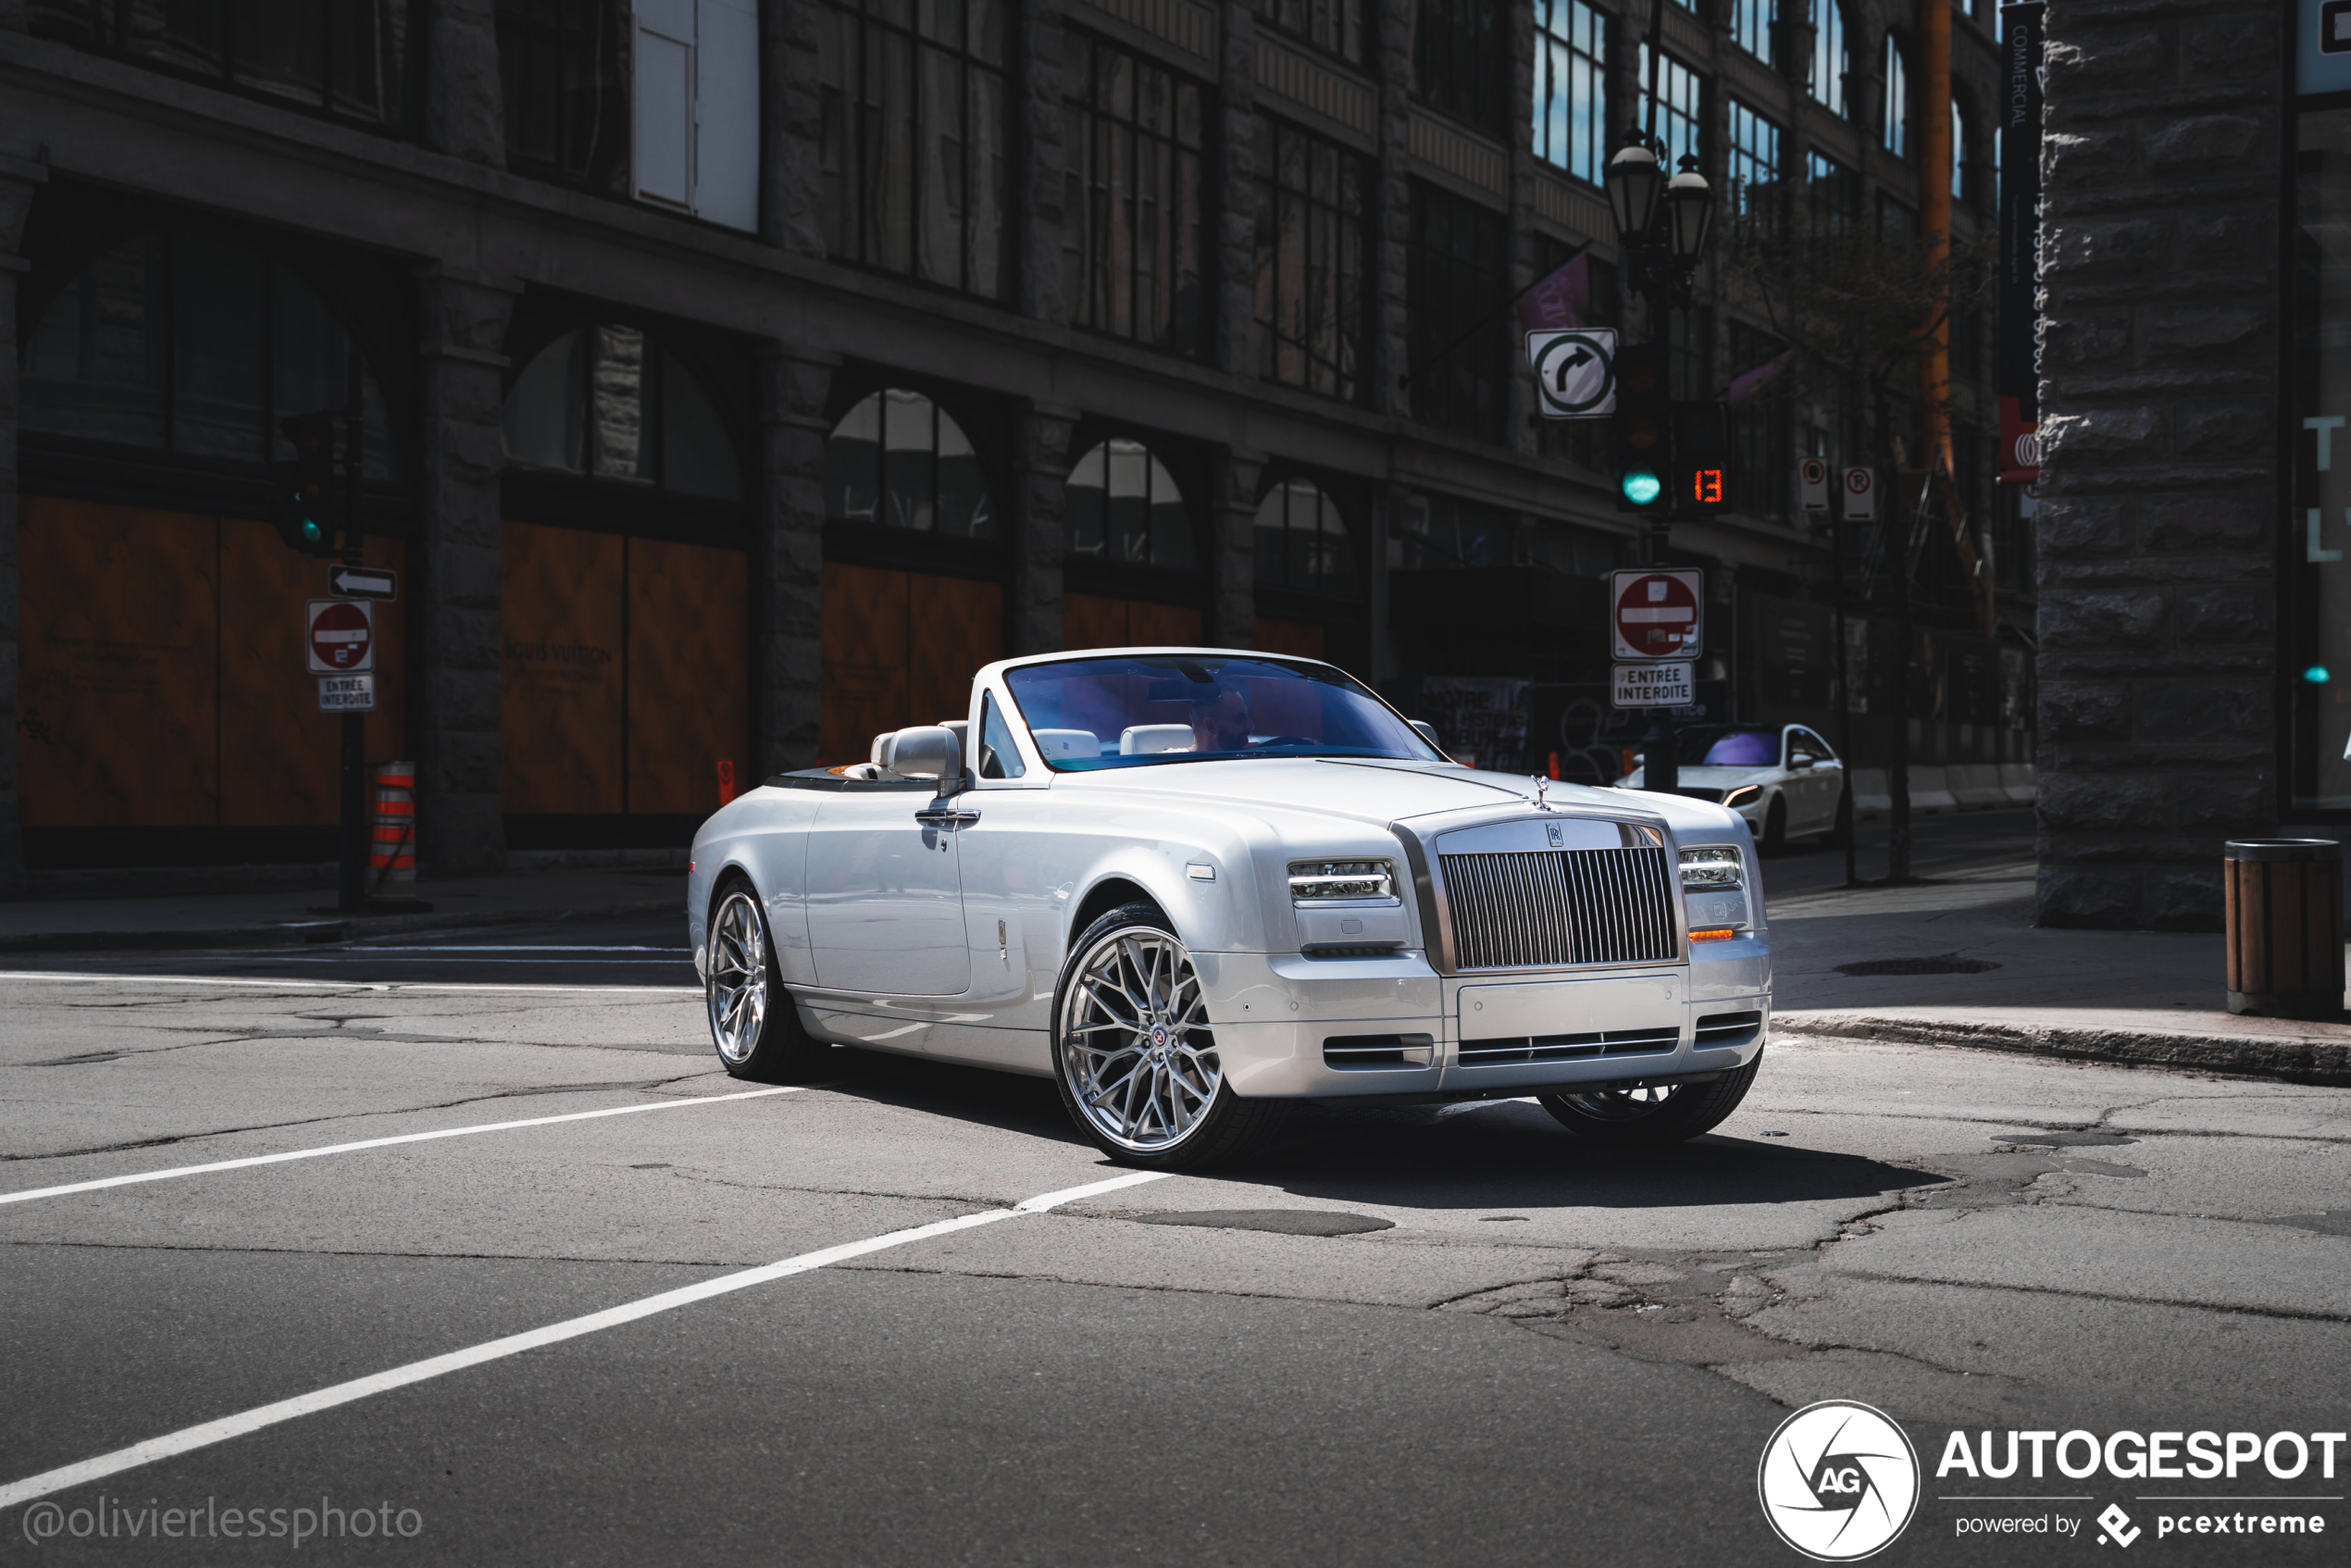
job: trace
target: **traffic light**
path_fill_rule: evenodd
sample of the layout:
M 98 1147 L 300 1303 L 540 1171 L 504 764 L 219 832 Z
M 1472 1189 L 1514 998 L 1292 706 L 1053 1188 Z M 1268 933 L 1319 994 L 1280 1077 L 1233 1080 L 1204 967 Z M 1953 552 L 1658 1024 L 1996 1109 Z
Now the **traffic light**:
M 1730 509 L 1726 405 L 1717 402 L 1683 401 L 1673 404 L 1675 513 L 1682 516 L 1714 516 Z
M 1653 344 L 1621 346 L 1614 360 L 1617 403 L 1613 421 L 1618 511 L 1665 516 L 1673 510 L 1668 483 L 1673 472 L 1672 415 L 1665 347 Z
M 293 462 L 278 464 L 279 496 L 275 522 L 282 540 L 292 548 L 307 554 L 329 555 L 339 554 L 335 536 L 334 468 L 336 415 L 320 412 L 285 417 L 280 426 L 297 454 Z

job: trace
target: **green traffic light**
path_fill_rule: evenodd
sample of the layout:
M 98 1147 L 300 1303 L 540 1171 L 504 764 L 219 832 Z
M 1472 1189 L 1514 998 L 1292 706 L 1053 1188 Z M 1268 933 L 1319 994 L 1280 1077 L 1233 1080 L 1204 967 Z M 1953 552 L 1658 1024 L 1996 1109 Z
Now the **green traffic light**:
M 323 530 L 315 520 L 305 517 L 303 521 L 301 530 L 304 539 L 307 543 L 316 544 L 323 540 Z
M 1636 505 L 1646 505 L 1655 501 L 1662 492 L 1661 481 L 1654 471 L 1645 467 L 1633 467 L 1624 471 L 1621 477 L 1620 487 L 1625 499 Z

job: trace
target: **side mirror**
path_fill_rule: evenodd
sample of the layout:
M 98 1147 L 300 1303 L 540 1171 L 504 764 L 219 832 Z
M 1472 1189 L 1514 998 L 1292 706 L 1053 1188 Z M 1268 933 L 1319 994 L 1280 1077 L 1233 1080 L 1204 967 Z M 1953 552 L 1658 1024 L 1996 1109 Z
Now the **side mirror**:
M 953 732 L 942 726 L 913 727 L 897 731 L 884 740 L 882 766 L 902 778 L 939 780 L 943 786 L 960 779 L 963 770 L 962 748 Z
M 1434 726 L 1425 720 L 1407 720 L 1411 727 L 1433 746 L 1442 752 L 1443 747 Z
M 1814 765 L 1813 759 L 1808 754 L 1799 753 L 1791 757 L 1789 764 L 1791 769 L 1810 770 Z

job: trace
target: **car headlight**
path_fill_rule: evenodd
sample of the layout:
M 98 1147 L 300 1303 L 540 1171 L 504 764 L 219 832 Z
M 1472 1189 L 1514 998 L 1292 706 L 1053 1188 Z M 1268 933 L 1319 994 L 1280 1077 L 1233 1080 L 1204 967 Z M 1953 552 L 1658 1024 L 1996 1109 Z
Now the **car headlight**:
M 1737 810 L 1751 803 L 1761 796 L 1761 786 L 1749 784 L 1735 787 L 1726 791 L 1721 803 L 1733 810 Z
M 1686 891 L 1710 891 L 1741 889 L 1744 884 L 1744 863 L 1739 849 L 1729 845 L 1686 847 L 1680 851 L 1680 870 L 1682 884 Z
M 1330 860 L 1290 863 L 1288 869 L 1288 883 L 1293 902 L 1302 904 L 1341 901 L 1383 900 L 1394 898 L 1395 877 L 1392 863 L 1385 860 Z

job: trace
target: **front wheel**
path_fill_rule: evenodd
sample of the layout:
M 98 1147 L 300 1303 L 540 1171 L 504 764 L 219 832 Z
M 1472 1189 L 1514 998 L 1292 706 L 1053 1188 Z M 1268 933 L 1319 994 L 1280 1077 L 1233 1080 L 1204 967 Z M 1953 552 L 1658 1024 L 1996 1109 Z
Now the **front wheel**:
M 707 942 L 706 1011 L 713 1041 L 724 1069 L 731 1076 L 753 1081 L 779 1081 L 811 1074 L 829 1050 L 807 1033 L 788 993 L 783 989 L 760 902 L 749 882 L 738 877 L 724 886 L 711 916 Z
M 1184 1170 L 1238 1158 L 1273 1131 L 1285 1109 L 1278 1101 L 1241 1099 L 1226 1080 L 1193 962 L 1163 914 L 1151 904 L 1138 902 L 1112 911 L 1092 924 L 1073 944 L 1053 999 L 1052 1059 L 1061 1099 L 1080 1130 L 1115 1162 L 1148 1169 Z
M 1660 1145 L 1686 1140 L 1711 1130 L 1733 1113 L 1744 1100 L 1760 1066 L 1761 1052 L 1751 1062 L 1722 1077 L 1696 1085 L 1663 1084 L 1636 1089 L 1616 1088 L 1540 1094 L 1536 1099 L 1555 1119 L 1586 1140 L 1613 1146 Z

